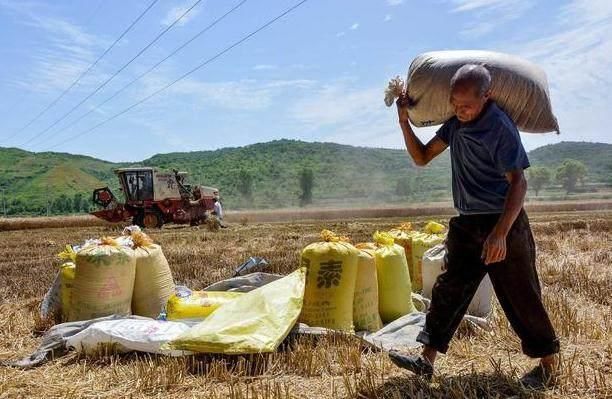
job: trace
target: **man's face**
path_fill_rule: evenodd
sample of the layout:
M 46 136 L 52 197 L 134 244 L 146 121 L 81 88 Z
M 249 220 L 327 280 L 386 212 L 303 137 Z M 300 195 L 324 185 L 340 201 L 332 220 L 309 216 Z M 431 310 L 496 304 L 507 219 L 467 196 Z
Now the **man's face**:
M 464 123 L 472 121 L 479 116 L 489 98 L 489 91 L 483 95 L 479 95 L 479 92 L 477 88 L 469 85 L 458 85 L 452 89 L 450 102 L 459 121 Z

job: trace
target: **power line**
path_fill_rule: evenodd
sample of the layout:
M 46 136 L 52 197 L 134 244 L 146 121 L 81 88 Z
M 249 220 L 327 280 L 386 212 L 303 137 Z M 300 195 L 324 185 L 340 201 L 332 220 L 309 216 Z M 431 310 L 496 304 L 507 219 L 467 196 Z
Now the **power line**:
M 68 142 L 84 135 L 98 128 L 124 114 L 158 94 L 166 90 L 183 79 L 219 58 L 225 54 L 249 39 L 258 33 L 293 11 L 308 1 L 309 0 L 302 0 L 247 35 L 235 42 L 231 45 L 184 74 L 170 83 L 147 96 L 112 116 L 90 128 L 68 138 L 44 150 L 45 151 L 55 148 Z
M 169 25 L 163 30 L 150 42 L 144 47 L 133 57 L 93 91 L 74 106 L 66 113 L 50 125 L 19 146 L 24 146 L 30 143 L 48 131 L 71 114 L 83 104 L 103 88 L 134 61 L 154 44 L 163 36 L 194 8 L 203 0 L 196 0 L 191 6 Z
M 125 36 L 144 16 L 159 0 L 153 0 L 143 12 L 132 22 L 110 46 L 82 73 L 67 88 L 38 114 L 12 136 L 5 140 L 5 142 L 10 140 L 29 127 L 64 97 L 90 70 L 94 68 L 101 59 Z
M 143 73 L 138 76 L 125 85 L 112 95 L 67 125 L 55 132 L 55 135 L 59 134 L 65 131 L 109 102 L 132 85 L 154 70 L 167 60 L 175 55 L 220 22 L 239 8 L 249 0 L 242 0 L 236 5 L 224 14 L 215 20 L 184 43 L 178 47 Z M 36 145 L 41 145 L 48 140 L 44 139 Z

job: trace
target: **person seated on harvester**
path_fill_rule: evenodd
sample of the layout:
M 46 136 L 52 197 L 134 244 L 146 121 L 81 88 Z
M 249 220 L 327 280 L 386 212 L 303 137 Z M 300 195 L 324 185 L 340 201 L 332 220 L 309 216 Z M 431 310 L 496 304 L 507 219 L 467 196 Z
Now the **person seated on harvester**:
M 451 80 L 451 102 L 455 115 L 438 130 L 434 138 L 424 145 L 413 132 L 409 120 L 408 99 L 404 95 L 397 100 L 399 122 L 409 154 L 417 165 L 424 166 L 450 146 L 453 201 L 459 215 L 450 220 L 446 246 L 446 269 L 437 279 L 433 287 L 431 305 L 427 314 L 425 326 L 416 339 L 424 345 L 421 356 L 406 356 L 394 351 L 389 354 L 391 359 L 396 365 L 431 379 L 438 352 L 446 353 L 449 343 L 464 315 L 482 279 L 488 274 L 502 308 L 514 330 L 521 340 L 522 350 L 527 356 L 540 359 L 540 364 L 520 379 L 523 385 L 532 388 L 543 388 L 556 383 L 559 343 L 541 297 L 541 289 L 535 265 L 536 250 L 527 215 L 522 207 L 528 187 L 523 171 L 530 166 L 516 124 L 490 98 L 491 75 L 483 65 L 465 65 L 458 70 Z

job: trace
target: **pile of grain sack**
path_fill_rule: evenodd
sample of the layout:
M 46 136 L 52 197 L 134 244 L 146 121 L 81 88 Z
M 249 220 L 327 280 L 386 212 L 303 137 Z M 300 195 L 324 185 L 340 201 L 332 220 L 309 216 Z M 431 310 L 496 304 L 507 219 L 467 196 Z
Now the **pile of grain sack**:
M 431 290 L 436 278 L 443 270 L 445 248 L 443 244 L 446 235 L 444 226 L 435 222 L 429 222 L 422 231 L 413 230 L 409 222 L 387 232 L 376 232 L 373 236 L 374 242 L 351 244 L 348 238 L 339 236 L 327 230 L 321 233 L 321 241 L 309 245 L 302 251 L 301 264 L 307 271 L 303 308 L 299 321 L 308 325 L 349 332 L 360 331 L 374 332 L 382 328 L 383 324 L 389 323 L 403 316 L 417 311 L 412 294 L 417 293 L 431 299 Z M 491 310 L 492 288 L 487 276 L 467 311 L 476 316 L 487 316 Z
M 169 265 L 160 246 L 156 244 L 145 234 L 137 230 L 133 231 L 128 230 L 124 236 L 114 238 L 106 237 L 95 240 L 88 240 L 84 245 L 73 247 L 69 246 L 58 256 L 65 260 L 59 273 L 61 308 L 61 318 L 66 321 L 88 320 L 109 315 L 138 315 L 146 317 L 156 318 L 165 307 L 170 296 L 174 294 L 175 286 Z

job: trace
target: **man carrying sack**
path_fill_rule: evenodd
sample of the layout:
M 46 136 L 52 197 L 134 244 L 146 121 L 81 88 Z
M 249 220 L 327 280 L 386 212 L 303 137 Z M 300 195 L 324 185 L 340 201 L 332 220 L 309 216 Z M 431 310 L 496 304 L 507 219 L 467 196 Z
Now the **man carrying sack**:
M 425 345 L 421 356 L 407 356 L 392 351 L 389 356 L 395 364 L 427 378 L 432 377 L 437 353 L 446 353 L 449 343 L 464 315 L 482 279 L 488 273 L 499 301 L 512 327 L 521 340 L 523 352 L 529 357 L 540 358 L 540 364 L 520 379 L 523 385 L 530 388 L 543 388 L 555 383 L 558 365 L 559 342 L 542 302 L 540 285 L 535 265 L 535 245 L 527 216 L 522 206 L 528 186 L 523 171 L 530 166 L 515 123 L 490 99 L 491 75 L 485 67 L 478 65 L 466 65 L 458 69 L 451 81 L 451 102 L 455 115 L 438 130 L 434 138 L 425 145 L 416 137 L 409 122 L 408 99 L 403 96 L 397 100 L 399 121 L 408 151 L 417 165 L 424 166 L 448 147 L 451 151 L 453 200 L 459 215 L 450 220 L 447 240 L 446 271 L 437 278 L 433 288 L 431 305 L 426 317 L 426 325 L 416 340 Z

